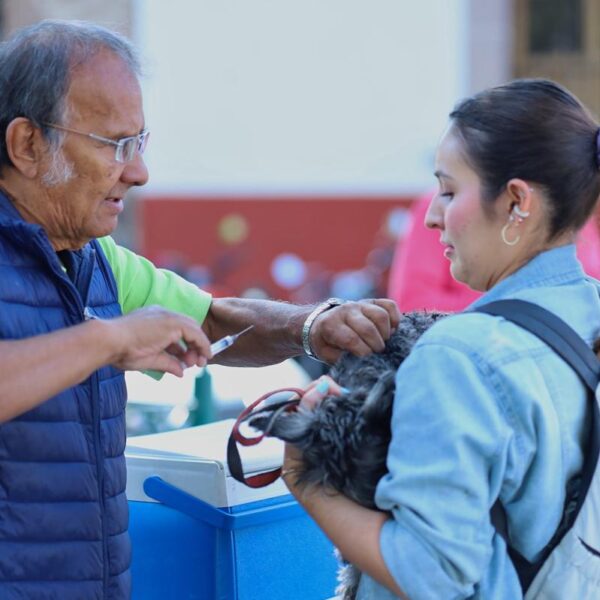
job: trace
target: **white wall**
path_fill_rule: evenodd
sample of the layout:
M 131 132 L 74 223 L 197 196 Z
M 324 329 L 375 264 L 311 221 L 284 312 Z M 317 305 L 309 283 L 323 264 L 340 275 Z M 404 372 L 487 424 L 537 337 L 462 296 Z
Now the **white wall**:
M 144 87 L 147 126 L 152 130 L 147 158 L 152 178 L 144 193 L 410 193 L 431 187 L 434 146 L 444 127 L 449 109 L 468 90 L 467 0 L 135 0 L 133 36 L 146 60 L 147 74 Z

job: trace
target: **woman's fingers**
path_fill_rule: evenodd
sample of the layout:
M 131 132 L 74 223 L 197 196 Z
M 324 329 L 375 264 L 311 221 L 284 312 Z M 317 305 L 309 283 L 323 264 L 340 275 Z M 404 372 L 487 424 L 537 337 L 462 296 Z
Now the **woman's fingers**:
M 348 390 L 340 386 L 329 376 L 323 376 L 313 382 L 307 387 L 299 405 L 309 410 L 314 410 L 322 401 L 326 397 L 331 395 L 340 396 L 348 393 Z

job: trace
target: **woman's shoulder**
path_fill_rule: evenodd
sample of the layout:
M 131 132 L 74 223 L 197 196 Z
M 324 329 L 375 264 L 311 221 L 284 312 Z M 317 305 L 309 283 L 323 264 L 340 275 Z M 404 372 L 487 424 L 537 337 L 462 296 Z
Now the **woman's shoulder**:
M 488 315 L 478 312 L 469 310 L 457 313 L 450 313 L 443 318 L 438 320 L 422 337 L 419 341 L 422 344 L 426 344 L 439 343 L 444 340 L 449 341 L 470 339 L 471 337 L 478 338 L 482 336 L 490 335 L 495 328 L 495 319 L 490 319 Z
M 452 353 L 456 352 L 491 362 L 504 362 L 530 352 L 539 347 L 539 341 L 512 322 L 473 310 L 449 315 L 438 321 L 427 331 L 422 335 L 415 346 L 422 351 L 438 352 L 443 349 Z M 440 351 L 440 358 L 444 355 Z

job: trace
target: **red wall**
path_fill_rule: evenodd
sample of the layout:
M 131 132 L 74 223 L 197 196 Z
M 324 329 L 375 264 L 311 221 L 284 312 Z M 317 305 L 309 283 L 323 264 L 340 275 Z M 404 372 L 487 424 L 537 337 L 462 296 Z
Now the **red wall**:
M 253 198 L 217 197 L 179 198 L 159 197 L 145 198 L 138 203 L 138 221 L 141 225 L 141 253 L 157 263 L 164 263 L 164 253 L 177 252 L 188 262 L 208 266 L 215 274 L 215 293 L 220 294 L 238 294 L 246 288 L 259 285 L 273 297 L 288 298 L 288 292 L 275 284 L 270 275 L 271 260 L 281 252 L 295 253 L 318 271 L 336 271 L 363 268 L 370 251 L 377 246 L 393 243 L 393 239 L 386 240 L 386 220 L 391 210 L 410 204 L 411 197 L 362 197 L 307 197 Z M 241 215 L 247 224 L 247 236 L 242 243 L 226 244 L 219 234 L 219 225 L 224 217 L 232 214 Z

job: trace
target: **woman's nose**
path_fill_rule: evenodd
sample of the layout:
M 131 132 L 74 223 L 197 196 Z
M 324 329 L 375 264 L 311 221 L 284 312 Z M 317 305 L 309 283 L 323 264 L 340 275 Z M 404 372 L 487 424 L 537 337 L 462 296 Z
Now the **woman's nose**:
M 431 200 L 425 216 L 424 223 L 427 228 L 436 229 L 434 228 L 443 229 L 443 206 L 439 194 L 435 194 Z

